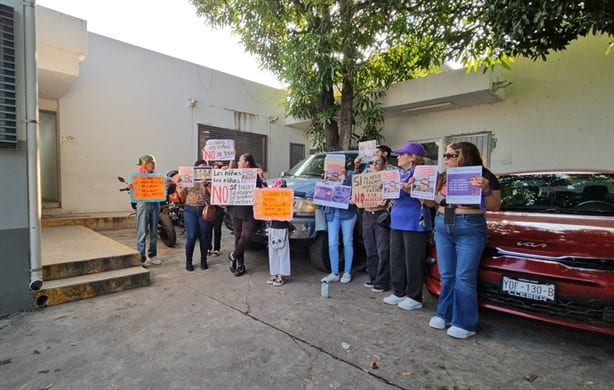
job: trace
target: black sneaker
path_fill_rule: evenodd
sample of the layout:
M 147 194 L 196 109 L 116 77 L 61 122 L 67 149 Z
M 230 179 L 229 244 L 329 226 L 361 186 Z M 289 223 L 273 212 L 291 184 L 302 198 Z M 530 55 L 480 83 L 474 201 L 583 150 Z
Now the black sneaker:
M 236 269 L 233 276 L 238 277 L 242 275 L 246 272 L 245 266 L 241 265 L 239 265 Z
M 186 264 L 186 270 L 190 272 L 194 271 L 194 268 L 192 264 Z
M 234 252 L 230 252 L 228 255 L 229 261 L 230 259 L 230 264 L 229 268 L 232 273 L 235 273 L 237 269 L 237 260 L 234 256 Z
M 200 269 L 202 270 L 206 270 L 208 269 L 208 265 L 206 261 L 201 261 L 200 265 Z
M 380 293 L 383 292 L 390 290 L 381 286 L 374 286 L 371 290 L 371 291 Z

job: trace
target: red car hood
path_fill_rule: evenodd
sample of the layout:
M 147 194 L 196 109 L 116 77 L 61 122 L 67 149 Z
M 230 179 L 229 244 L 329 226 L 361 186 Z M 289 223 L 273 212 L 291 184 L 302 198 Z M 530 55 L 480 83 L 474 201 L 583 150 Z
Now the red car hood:
M 599 217 L 550 214 L 507 212 L 487 212 L 489 250 L 495 249 L 500 252 L 522 256 L 541 257 L 548 259 L 556 259 L 561 258 L 573 260 L 573 258 L 590 259 L 605 261 L 614 261 L 614 217 Z

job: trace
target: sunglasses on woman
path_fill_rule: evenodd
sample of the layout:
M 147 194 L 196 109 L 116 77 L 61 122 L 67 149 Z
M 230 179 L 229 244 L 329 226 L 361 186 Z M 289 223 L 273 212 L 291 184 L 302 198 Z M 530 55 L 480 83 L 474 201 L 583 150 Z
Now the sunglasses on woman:
M 456 154 L 450 153 L 445 153 L 447 154 L 443 154 L 443 158 L 446 159 L 456 158 L 460 155 L 457 153 Z
M 374 161 L 369 161 L 369 164 L 372 165 L 383 165 L 384 162 L 381 160 L 376 160 Z

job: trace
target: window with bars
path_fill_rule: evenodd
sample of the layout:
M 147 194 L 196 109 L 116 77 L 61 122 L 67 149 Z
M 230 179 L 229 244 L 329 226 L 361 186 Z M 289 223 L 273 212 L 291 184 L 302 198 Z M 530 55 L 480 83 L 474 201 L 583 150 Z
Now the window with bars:
M 0 149 L 17 149 L 18 145 L 17 136 L 16 101 L 16 83 L 15 60 L 15 39 L 14 12 L 13 8 L 0 4 Z
M 253 133 L 199 124 L 198 127 L 199 157 L 200 159 L 200 152 L 208 139 L 233 139 L 235 144 L 236 153 L 237 159 L 241 154 L 248 153 L 253 155 L 256 162 L 261 166 L 264 171 L 267 171 L 267 136 L 262 134 Z
M 470 142 L 477 146 L 480 152 L 483 161 L 486 167 L 490 166 L 490 160 L 491 152 L 493 148 L 493 140 L 491 132 L 485 132 L 481 133 L 465 134 L 450 136 L 445 139 L 445 146 L 451 143 L 460 142 Z
M 290 143 L 290 164 L 288 168 L 295 167 L 293 166 L 305 158 L 305 145 L 301 144 L 294 143 Z

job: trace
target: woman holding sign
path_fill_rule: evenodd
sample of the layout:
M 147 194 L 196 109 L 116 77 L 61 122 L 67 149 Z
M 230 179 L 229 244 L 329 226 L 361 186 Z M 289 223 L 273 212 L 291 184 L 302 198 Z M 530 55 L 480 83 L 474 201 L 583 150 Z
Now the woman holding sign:
M 186 188 L 185 202 L 184 207 L 184 220 L 187 233 L 187 237 L 185 246 L 186 262 L 186 271 L 194 271 L 193 264 L 193 254 L 196 241 L 198 238 L 200 251 L 200 268 L 204 270 L 208 269 L 207 258 L 207 253 L 212 227 L 212 223 L 203 219 L 202 214 L 204 206 L 210 203 L 210 194 L 209 185 L 206 180 L 198 180 L 200 181 L 191 180 L 193 186 Z M 197 160 L 194 164 L 195 167 L 207 165 L 204 160 Z
M 398 153 L 398 162 L 400 178 L 400 185 L 399 198 L 393 201 L 393 205 L 391 209 L 390 236 L 390 264 L 393 293 L 384 299 L 385 304 L 396 305 L 403 310 L 414 310 L 422 308 L 422 290 L 425 278 L 427 241 L 429 233 L 432 229 L 430 211 L 421 201 L 410 196 L 415 166 L 424 163 L 425 149 L 420 143 L 409 142 L 393 152 Z
M 230 271 L 237 277 L 243 275 L 246 271 L 244 259 L 244 252 L 247 247 L 251 236 L 256 227 L 256 222 L 253 213 L 253 206 L 229 206 L 228 211 L 232 219 L 233 229 L 235 241 L 235 246 L 233 251 L 229 253 L 230 267 Z M 236 166 L 241 169 L 248 168 L 258 168 L 253 155 L 247 153 L 240 156 Z M 256 179 L 256 187 L 260 188 L 263 187 L 263 180 L 259 174 Z
M 439 206 L 435 221 L 436 233 L 435 233 L 438 267 L 441 278 L 441 289 L 436 313 L 429 322 L 429 326 L 436 329 L 445 329 L 448 324 L 453 325 L 447 330 L 448 335 L 455 338 L 464 339 L 475 335 L 478 319 L 477 277 L 479 263 L 487 241 L 487 228 L 484 214 L 486 210 L 496 210 L 500 208 L 501 194 L 499 182 L 491 172 L 485 168 L 478 149 L 474 144 L 467 142 L 460 142 L 447 145 L 444 161 L 450 175 L 451 168 L 473 166 L 482 167 L 482 175 L 469 178 L 469 186 L 482 191 L 480 205 L 446 204 L 447 189 L 447 175 L 440 176 L 436 190 L 435 202 Z

